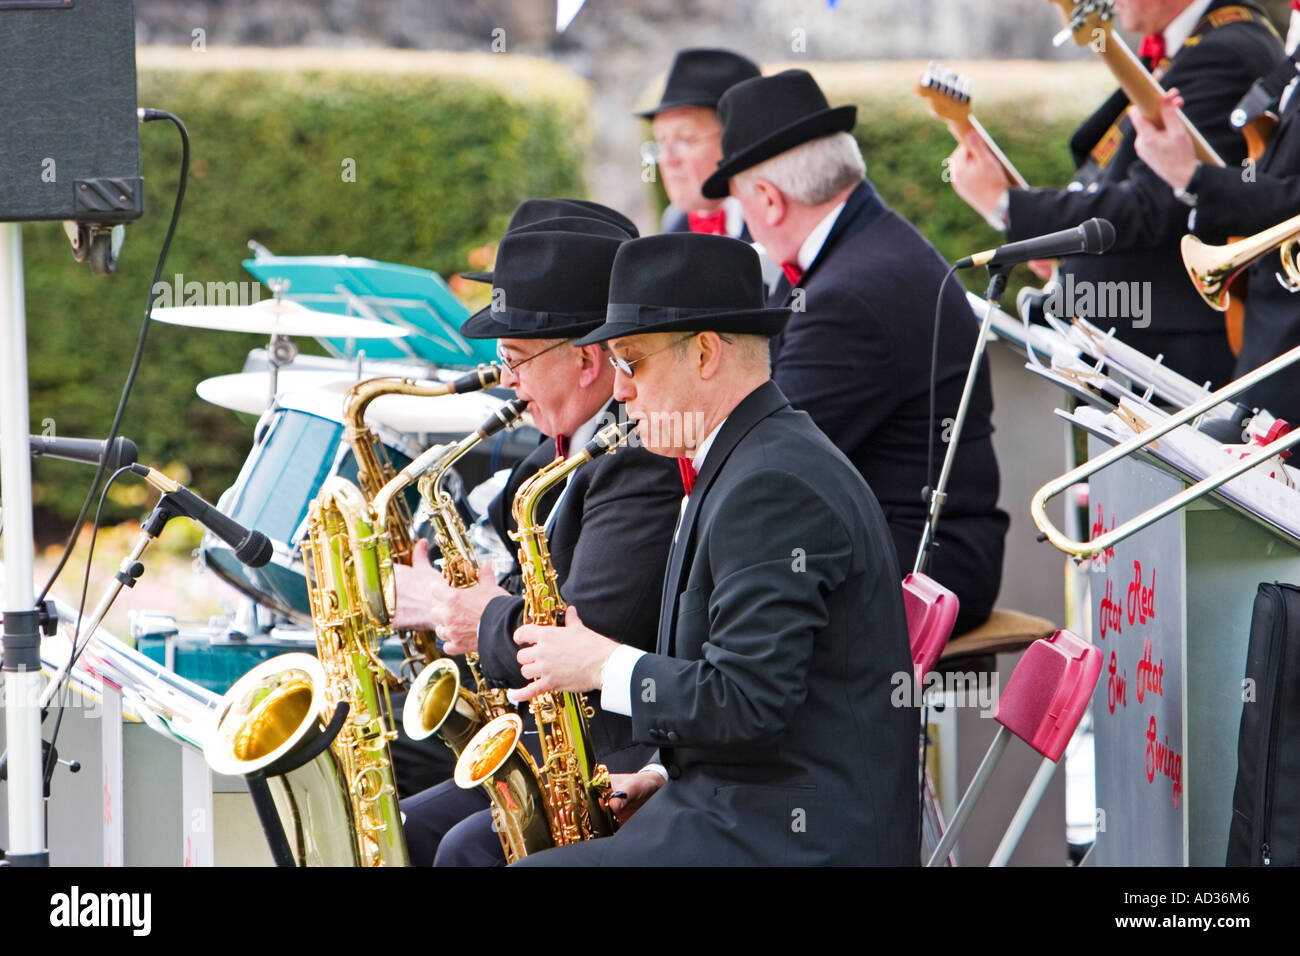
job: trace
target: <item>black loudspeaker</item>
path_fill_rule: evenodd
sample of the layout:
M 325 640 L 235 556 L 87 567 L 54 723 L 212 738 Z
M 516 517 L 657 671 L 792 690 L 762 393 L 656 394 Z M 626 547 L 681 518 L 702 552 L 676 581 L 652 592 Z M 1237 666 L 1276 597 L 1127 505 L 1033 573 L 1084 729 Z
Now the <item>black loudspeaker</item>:
M 75 221 L 83 233 L 138 219 L 143 213 L 143 183 L 140 170 L 133 8 L 132 0 L 0 0 L 0 221 Z

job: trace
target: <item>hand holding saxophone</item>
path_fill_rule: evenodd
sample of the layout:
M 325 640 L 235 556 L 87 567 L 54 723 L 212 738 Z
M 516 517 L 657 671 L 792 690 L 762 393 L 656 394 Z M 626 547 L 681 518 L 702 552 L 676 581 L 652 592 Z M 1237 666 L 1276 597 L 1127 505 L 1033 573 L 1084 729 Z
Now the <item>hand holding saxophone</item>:
M 542 693 L 563 691 L 582 692 L 601 689 L 601 667 L 620 644 L 592 630 L 583 624 L 576 609 L 570 605 L 565 614 L 565 623 L 561 626 L 523 625 L 515 631 L 514 641 L 521 646 L 517 656 L 523 676 L 531 681 L 527 686 L 509 692 L 509 699 L 515 703 L 531 700 Z
M 396 566 L 397 607 L 392 620 L 397 628 L 434 630 L 446 654 L 477 653 L 477 625 L 487 604 L 497 596 L 509 596 L 507 592 L 495 583 L 495 574 L 490 561 L 481 564 L 479 582 L 472 587 L 458 588 L 450 586 L 439 572 L 428 561 L 428 542 L 422 540 L 415 543 L 410 566 Z
M 620 825 L 625 824 L 637 810 L 661 788 L 665 781 L 662 775 L 652 770 L 643 770 L 633 774 L 610 774 L 611 794 L 608 806 Z

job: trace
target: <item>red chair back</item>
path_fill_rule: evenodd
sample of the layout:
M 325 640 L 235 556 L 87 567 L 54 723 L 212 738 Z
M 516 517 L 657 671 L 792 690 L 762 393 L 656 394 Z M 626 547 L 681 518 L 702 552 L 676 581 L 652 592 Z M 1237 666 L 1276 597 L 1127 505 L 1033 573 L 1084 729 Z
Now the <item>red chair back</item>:
M 1071 631 L 1059 630 L 1049 638 L 1036 640 L 1025 652 L 1001 693 L 995 719 L 1045 757 L 1055 762 L 1059 759 L 1086 709 L 1102 670 L 1102 655 L 1099 649 Z
M 904 579 L 902 584 L 910 641 L 910 647 L 917 682 L 921 682 L 926 674 L 932 670 L 949 638 L 959 610 L 959 603 L 955 594 L 925 574 L 909 573 Z

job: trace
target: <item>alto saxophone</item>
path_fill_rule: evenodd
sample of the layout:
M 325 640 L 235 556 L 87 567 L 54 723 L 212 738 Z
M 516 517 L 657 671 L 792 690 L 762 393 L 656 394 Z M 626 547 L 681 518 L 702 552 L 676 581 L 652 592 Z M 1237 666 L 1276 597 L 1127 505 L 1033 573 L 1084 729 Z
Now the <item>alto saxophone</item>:
M 374 507 L 381 524 L 391 511 L 388 504 L 415 480 L 424 496 L 431 504 L 437 544 L 442 554 L 444 578 L 454 587 L 469 587 L 478 582 L 478 566 L 472 546 L 452 496 L 440 486 L 452 465 L 483 440 L 517 423 L 528 403 L 516 398 L 504 404 L 476 431 L 452 445 L 431 447 L 386 484 L 374 498 Z M 409 689 L 403 711 L 403 725 L 407 735 L 416 741 L 437 733 L 458 757 L 466 744 L 489 719 L 510 708 L 502 690 L 487 688 L 477 668 L 477 654 L 466 655 L 476 684 L 477 695 L 462 687 L 459 670 L 450 658 L 440 657 L 424 666 Z
M 543 755 L 540 767 L 521 743 L 522 719 L 514 713 L 501 714 L 483 727 L 460 756 L 454 778 L 463 789 L 486 785 L 492 801 L 493 819 L 509 863 L 539 850 L 612 834 L 615 824 L 608 806 L 610 783 L 607 767 L 594 761 L 587 722 L 593 713 L 582 692 L 542 693 L 530 702 Z M 542 468 L 520 488 L 512 504 L 524 587 L 525 623 L 563 627 L 566 607 L 560 593 L 543 525 L 536 520 L 536 504 L 543 495 L 584 463 L 621 445 L 636 423 L 616 423 L 605 427 L 578 453 Z
M 364 416 L 370 404 L 377 398 L 391 394 L 431 397 L 476 391 L 496 386 L 500 381 L 500 367 L 486 364 L 451 381 L 424 385 L 412 379 L 392 378 L 377 378 L 358 383 L 349 389 L 344 402 L 344 439 L 351 449 L 357 465 L 357 484 L 368 501 L 375 501 L 383 487 L 394 478 L 395 472 L 382 445 L 365 423 Z M 391 558 L 397 563 L 408 564 L 414 543 L 411 534 L 412 516 L 404 496 L 392 494 L 381 511 L 387 528 Z M 414 675 L 419 667 L 442 657 L 432 634 L 424 631 L 402 631 L 397 634 L 404 651 L 403 673 Z M 386 682 L 395 687 L 406 682 L 399 679 L 389 680 L 386 674 Z

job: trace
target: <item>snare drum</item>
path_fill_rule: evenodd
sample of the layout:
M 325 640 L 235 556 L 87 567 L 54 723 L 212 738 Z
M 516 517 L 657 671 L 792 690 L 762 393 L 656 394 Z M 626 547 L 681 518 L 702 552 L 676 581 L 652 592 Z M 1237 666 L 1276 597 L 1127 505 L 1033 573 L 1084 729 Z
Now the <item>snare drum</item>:
M 271 540 L 274 550 L 272 560 L 260 569 L 244 566 L 225 543 L 209 534 L 201 547 L 205 562 L 220 577 L 255 600 L 306 626 L 312 625 L 304 565 L 299 546 L 305 536 L 308 508 L 328 476 L 337 475 L 357 483 L 357 464 L 344 438 L 343 422 L 287 403 L 263 414 L 255 432 L 259 437 L 233 486 L 220 497 L 218 509 L 244 525 L 262 532 Z M 425 448 L 414 436 L 397 434 L 371 424 L 394 468 L 400 470 Z M 413 512 L 419 504 L 419 491 L 413 485 L 405 495 Z

